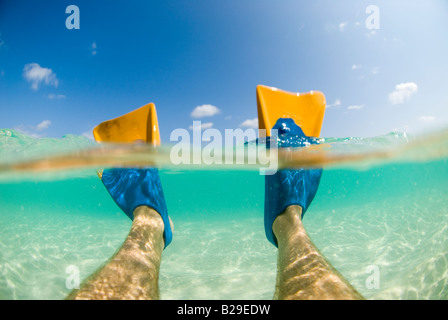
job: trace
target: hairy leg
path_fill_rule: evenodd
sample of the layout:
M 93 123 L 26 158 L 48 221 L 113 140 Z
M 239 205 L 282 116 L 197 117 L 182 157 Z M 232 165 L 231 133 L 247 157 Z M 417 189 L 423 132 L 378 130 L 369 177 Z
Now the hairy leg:
M 274 298 L 279 299 L 316 299 L 320 300 L 327 299 L 364 299 L 331 265 L 320 253 L 310 239 L 306 232 L 301 220 L 302 207 L 296 205 L 292 205 L 276 218 L 273 224 L 273 230 L 278 242 L 278 268 L 276 288 Z
M 140 206 L 134 210 L 134 220 L 130 231 L 124 243 L 117 253 L 108 261 L 108 263 L 92 275 L 84 282 L 79 290 L 74 290 L 66 299 L 92 299 L 96 300 L 111 299 L 159 299 L 158 279 L 162 253 L 164 246 L 163 234 L 164 230 L 164 224 L 160 215 L 154 210 L 146 206 Z

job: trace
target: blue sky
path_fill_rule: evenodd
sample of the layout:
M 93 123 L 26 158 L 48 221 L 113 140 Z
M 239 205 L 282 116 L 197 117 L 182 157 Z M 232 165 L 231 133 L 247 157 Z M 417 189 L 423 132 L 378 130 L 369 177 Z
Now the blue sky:
M 200 120 L 208 126 L 221 130 L 255 125 L 257 116 L 255 89 L 259 83 L 291 91 L 321 90 L 326 96 L 328 106 L 322 131 L 323 137 L 374 136 L 396 130 L 414 133 L 446 127 L 448 123 L 448 80 L 448 1 L 330 1 L 268 0 L 101 1 L 56 0 L 50 1 L 0 0 L 0 128 L 11 128 L 37 136 L 60 137 L 66 134 L 89 134 L 96 124 L 128 112 L 150 102 L 155 102 L 158 112 L 162 141 L 167 142 L 173 129 L 191 127 L 193 120 Z M 74 4 L 80 9 L 80 29 L 66 29 L 66 7 Z M 367 5 L 375 5 L 379 10 L 379 29 L 367 29 Z

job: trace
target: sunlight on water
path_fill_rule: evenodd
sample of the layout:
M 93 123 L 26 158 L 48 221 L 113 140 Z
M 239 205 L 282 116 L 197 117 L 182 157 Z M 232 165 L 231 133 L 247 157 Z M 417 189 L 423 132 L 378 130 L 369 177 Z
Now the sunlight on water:
M 443 134 L 432 136 L 431 143 L 406 149 L 391 162 L 389 158 L 382 161 L 361 160 L 354 166 L 338 166 L 325 168 L 318 192 L 304 219 L 305 226 L 315 244 L 331 262 L 367 299 L 448 299 L 448 172 L 446 152 L 447 137 Z M 254 169 L 243 170 L 228 167 L 223 170 L 190 170 L 167 168 L 160 171 L 169 213 L 174 223 L 173 243 L 164 251 L 160 277 L 160 290 L 162 299 L 273 299 L 276 273 L 276 249 L 265 239 L 263 221 L 264 193 L 264 178 Z M 0 180 L 0 299 L 63 299 L 68 293 L 66 268 L 73 265 L 79 268 L 82 281 L 110 258 L 123 242 L 132 223 L 114 203 L 98 178 L 94 166 L 76 170 L 62 170 L 45 174 L 3 171 Z M 2 130 L 0 136 L 0 163 L 7 164 L 41 158 L 44 153 L 57 154 L 95 148 L 95 144 L 83 137 L 71 136 L 60 139 L 34 139 L 12 131 Z M 358 139 L 325 139 L 338 154 L 362 154 L 409 145 L 403 135 L 392 133 L 382 137 Z M 372 288 L 369 284 L 371 265 L 379 270 L 379 287 Z

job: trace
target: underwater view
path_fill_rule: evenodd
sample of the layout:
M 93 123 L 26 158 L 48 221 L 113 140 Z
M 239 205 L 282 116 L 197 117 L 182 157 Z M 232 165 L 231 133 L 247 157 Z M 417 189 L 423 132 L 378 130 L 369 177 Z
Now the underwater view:
M 367 299 L 448 299 L 448 139 L 447 130 L 416 138 L 409 138 L 404 133 L 393 132 L 387 135 L 369 138 L 321 138 L 321 144 L 326 146 L 321 152 L 334 161 L 339 157 L 356 155 L 356 160 L 342 164 L 328 162 L 325 166 L 317 194 L 304 218 L 304 225 L 312 240 L 321 252 L 342 275 Z M 120 248 L 130 229 L 131 221 L 116 205 L 95 172 L 101 165 L 73 168 L 61 166 L 36 170 L 32 164 L 67 156 L 85 158 L 85 150 L 90 152 L 90 163 L 95 163 L 97 144 L 82 136 L 67 135 L 62 138 L 34 138 L 9 129 L 1 129 L 0 134 L 0 262 L 0 299 L 64 299 L 71 290 L 69 280 L 73 266 L 78 269 L 81 282 L 101 266 Z M 159 283 L 161 299 L 273 299 L 277 266 L 277 249 L 267 241 L 263 228 L 264 178 L 253 166 L 234 168 L 230 165 L 213 168 L 205 165 L 179 168 L 167 162 L 159 168 L 170 219 L 174 222 L 173 241 L 163 252 Z M 393 156 L 372 159 L 371 154 L 389 154 L 391 149 L 396 151 Z M 147 152 L 147 162 L 155 155 Z M 168 153 L 168 149 L 161 149 L 160 153 Z

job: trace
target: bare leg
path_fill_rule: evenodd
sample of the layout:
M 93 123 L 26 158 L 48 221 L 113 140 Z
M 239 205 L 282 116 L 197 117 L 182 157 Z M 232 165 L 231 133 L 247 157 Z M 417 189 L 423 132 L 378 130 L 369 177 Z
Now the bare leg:
M 87 279 L 83 284 L 79 290 L 74 290 L 66 299 L 93 299 L 97 300 L 110 299 L 159 299 L 158 279 L 162 253 L 164 246 L 163 234 L 164 230 L 164 224 L 160 215 L 154 210 L 146 206 L 141 206 L 134 210 L 134 220 L 129 234 L 123 245 L 107 264 Z
M 278 268 L 276 288 L 274 298 L 279 299 L 316 299 L 320 300 L 327 299 L 364 299 L 331 265 L 319 252 L 308 236 L 303 226 L 301 219 L 302 207 L 295 205 L 289 207 L 273 221 L 273 230 L 278 242 Z

